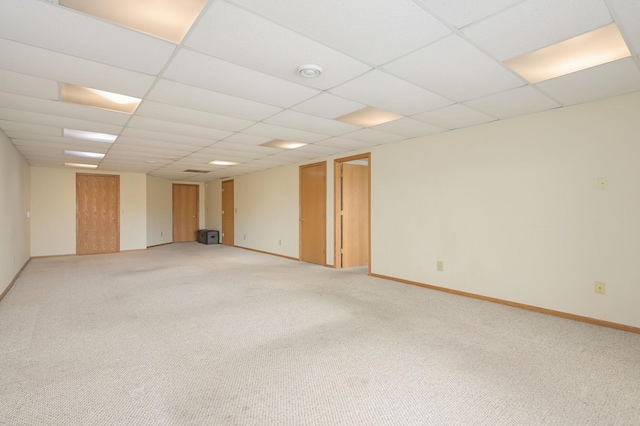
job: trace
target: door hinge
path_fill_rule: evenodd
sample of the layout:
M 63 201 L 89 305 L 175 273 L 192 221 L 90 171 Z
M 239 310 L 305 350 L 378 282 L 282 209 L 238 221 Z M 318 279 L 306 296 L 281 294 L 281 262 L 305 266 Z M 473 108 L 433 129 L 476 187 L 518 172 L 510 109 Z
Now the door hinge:
M 340 216 L 343 216 L 344 215 L 344 211 L 342 210 L 340 210 Z
M 344 252 L 342 248 L 340 250 L 340 254 L 344 254 Z

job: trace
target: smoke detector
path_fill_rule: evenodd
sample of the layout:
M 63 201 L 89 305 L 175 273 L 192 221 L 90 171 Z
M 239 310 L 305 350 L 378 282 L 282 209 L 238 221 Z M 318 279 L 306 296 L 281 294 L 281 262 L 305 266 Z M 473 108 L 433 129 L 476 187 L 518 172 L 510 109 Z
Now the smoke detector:
M 320 66 L 312 64 L 306 64 L 308 65 L 303 65 L 298 67 L 297 71 L 300 76 L 307 78 L 314 78 L 320 76 L 323 70 Z

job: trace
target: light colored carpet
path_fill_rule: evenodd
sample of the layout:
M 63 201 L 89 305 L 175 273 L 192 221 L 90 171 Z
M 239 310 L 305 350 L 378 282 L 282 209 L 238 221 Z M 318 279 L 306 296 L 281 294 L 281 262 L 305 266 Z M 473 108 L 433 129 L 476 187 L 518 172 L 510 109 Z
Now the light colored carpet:
M 366 276 L 362 269 L 340 271 L 230 247 L 184 243 L 137 252 L 92 256 L 33 259 L 0 305 L 0 425 L 560 425 L 640 425 L 640 336 Z

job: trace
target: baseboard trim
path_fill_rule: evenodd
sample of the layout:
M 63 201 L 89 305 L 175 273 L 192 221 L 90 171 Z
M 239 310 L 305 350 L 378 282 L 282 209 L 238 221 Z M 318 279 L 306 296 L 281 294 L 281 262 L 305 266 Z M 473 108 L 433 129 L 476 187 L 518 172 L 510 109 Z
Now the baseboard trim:
M 159 244 L 148 246 L 147 245 L 147 249 L 152 248 L 168 245 L 170 245 L 174 243 L 172 242 L 169 242 L 165 243 Z
M 301 259 L 297 258 L 288 256 L 270 252 L 259 250 L 241 246 L 235 245 L 233 247 L 264 254 L 266 254 L 283 258 L 296 261 L 298 261 Z
M 26 267 L 31 260 L 31 256 L 24 264 L 16 274 L 5 290 L 0 294 L 0 301 L 1 301 L 13 286 L 17 280 L 20 275 Z
M 383 275 L 373 273 L 369 273 L 370 276 L 385 279 L 402 283 L 462 296 L 523 309 L 535 312 L 596 325 L 633 333 L 640 334 L 640 328 L 612 322 L 597 319 L 568 313 L 515 302 L 476 294 L 437 286 L 399 278 Z
M 74 253 L 75 254 L 66 254 L 48 255 L 36 256 L 32 256 L 31 259 L 41 259 L 52 258 L 63 257 L 78 256 L 78 255 Z

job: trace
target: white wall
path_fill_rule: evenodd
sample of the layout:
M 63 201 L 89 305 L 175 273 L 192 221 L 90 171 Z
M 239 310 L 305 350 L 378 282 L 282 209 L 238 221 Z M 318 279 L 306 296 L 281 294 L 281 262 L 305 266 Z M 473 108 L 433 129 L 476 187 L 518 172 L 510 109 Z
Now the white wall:
M 172 181 L 165 179 L 149 176 L 147 176 L 147 192 L 146 196 L 147 204 L 147 216 L 146 220 L 147 230 L 147 246 L 151 246 L 168 243 L 172 242 L 172 232 L 173 228 L 172 219 Z
M 30 182 L 29 165 L 2 131 L 0 131 L 0 295 L 4 292 L 19 271 L 30 258 L 30 219 L 26 216 L 30 211 Z
M 205 184 L 205 224 L 204 228 L 208 229 L 221 231 L 222 227 L 221 201 L 222 197 L 222 181 L 213 181 Z
M 239 176 L 234 179 L 235 229 L 235 245 L 290 257 L 298 258 L 299 248 L 299 203 L 298 166 L 284 166 L 262 172 Z
M 31 256 L 42 256 L 75 254 L 76 248 L 75 210 L 76 206 L 75 190 L 77 169 L 31 167 Z M 145 249 L 147 237 L 146 232 L 146 175 L 138 173 L 100 172 L 95 173 L 120 175 L 120 251 Z
M 385 275 L 633 326 L 640 327 L 640 266 L 640 142 L 640 93 L 590 104 L 561 109 L 381 147 L 374 151 L 372 162 L 372 272 Z M 606 296 L 594 294 L 595 280 L 606 282 Z M 608 190 L 597 190 L 597 177 L 608 177 Z M 444 261 L 444 272 L 436 272 L 437 260 Z

